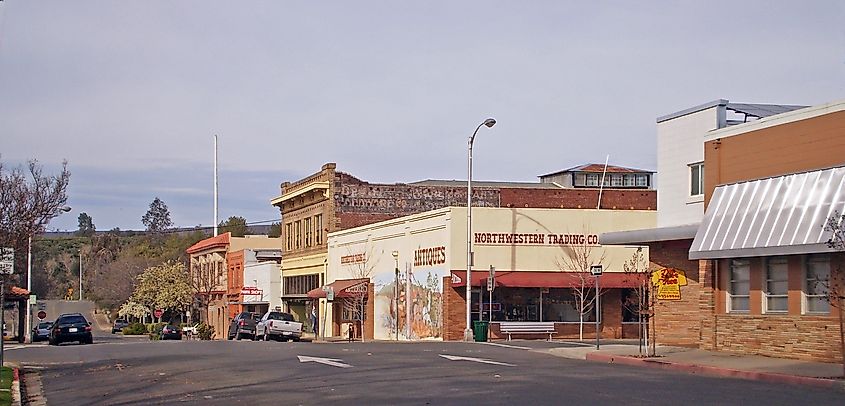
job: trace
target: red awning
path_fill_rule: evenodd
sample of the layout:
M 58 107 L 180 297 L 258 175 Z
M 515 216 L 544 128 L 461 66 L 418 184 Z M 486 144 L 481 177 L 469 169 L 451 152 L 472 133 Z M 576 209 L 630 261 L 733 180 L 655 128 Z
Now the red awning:
M 332 287 L 335 297 L 357 297 L 367 290 L 369 285 L 369 279 L 347 279 L 345 280 L 337 280 L 323 287 L 312 289 L 307 294 L 308 298 L 314 299 L 321 298 L 326 298 L 326 291 L 324 288 Z
M 588 273 L 553 271 L 548 272 L 536 271 L 497 271 L 495 275 L 496 287 L 570 288 L 580 286 L 582 278 L 590 288 L 594 286 L 595 278 Z M 646 274 L 630 274 L 614 272 L 605 272 L 600 277 L 600 288 L 631 288 L 640 286 L 641 281 L 645 280 Z M 488 270 L 472 271 L 472 286 L 485 286 L 488 275 Z M 466 271 L 452 271 L 452 286 L 465 286 Z

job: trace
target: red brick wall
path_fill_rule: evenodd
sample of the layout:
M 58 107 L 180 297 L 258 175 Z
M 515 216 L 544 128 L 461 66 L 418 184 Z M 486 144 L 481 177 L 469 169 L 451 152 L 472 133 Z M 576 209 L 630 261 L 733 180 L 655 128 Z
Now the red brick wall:
M 463 340 L 466 321 L 466 314 L 465 287 L 461 287 L 453 288 L 451 282 L 451 276 L 445 276 L 443 279 L 443 316 L 444 323 L 443 328 L 443 339 L 447 341 L 458 341 Z
M 716 316 L 716 350 L 741 354 L 754 354 L 782 358 L 810 360 L 826 362 L 841 362 L 838 324 L 829 317 L 796 316 L 788 315 L 781 316 L 767 315 L 753 316 L 743 315 L 724 314 Z
M 559 208 L 593 208 L 597 207 L 599 189 L 544 189 L 508 188 L 500 190 L 501 198 L 501 207 Z M 602 208 L 625 210 L 657 210 L 657 195 L 655 190 L 629 190 L 603 189 L 602 194 Z

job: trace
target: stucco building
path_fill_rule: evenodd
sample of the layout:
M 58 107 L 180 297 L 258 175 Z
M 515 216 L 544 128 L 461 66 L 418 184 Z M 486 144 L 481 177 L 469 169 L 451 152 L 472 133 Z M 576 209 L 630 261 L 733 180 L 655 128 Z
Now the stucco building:
M 632 258 L 636 248 L 599 246 L 597 234 L 605 231 L 635 229 L 656 224 L 656 211 L 650 210 L 549 209 L 524 208 L 473 208 L 475 267 L 472 279 L 472 320 L 492 318 L 493 338 L 502 338 L 498 325 L 504 322 L 545 322 L 554 328 L 553 337 L 578 337 L 581 317 L 575 290 L 584 282 L 587 295 L 596 280 L 577 259 L 584 258 L 592 265 L 603 264 L 601 326 L 605 337 L 624 337 L 623 301 L 626 290 L 638 285 L 639 275 L 624 274 L 623 264 Z M 352 299 L 366 308 L 364 336 L 378 339 L 463 339 L 466 316 L 466 207 L 449 207 L 331 233 L 328 238 L 327 284 L 335 293 L 334 302 L 320 302 L 329 311 L 321 321 L 327 336 L 345 336 L 355 314 L 349 311 L 348 301 Z M 585 337 L 595 336 L 593 308 L 586 298 L 583 317 Z M 491 266 L 495 268 L 496 287 L 491 297 L 484 284 Z M 317 288 L 311 292 L 312 298 L 326 298 L 325 290 Z M 354 286 L 360 295 L 347 294 L 346 289 Z

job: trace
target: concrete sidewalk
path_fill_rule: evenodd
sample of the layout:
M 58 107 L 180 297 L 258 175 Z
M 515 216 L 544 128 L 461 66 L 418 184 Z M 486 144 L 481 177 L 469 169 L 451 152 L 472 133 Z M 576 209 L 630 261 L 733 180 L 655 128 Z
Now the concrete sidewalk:
M 688 373 L 785 383 L 807 385 L 845 390 L 845 381 L 841 364 L 793 360 L 750 355 L 740 355 L 680 347 L 658 346 L 656 357 L 640 357 L 637 345 L 623 344 L 609 344 L 601 346 L 599 351 L 595 347 L 555 348 L 546 350 L 551 354 L 567 358 L 582 359 L 590 361 L 674 370 Z

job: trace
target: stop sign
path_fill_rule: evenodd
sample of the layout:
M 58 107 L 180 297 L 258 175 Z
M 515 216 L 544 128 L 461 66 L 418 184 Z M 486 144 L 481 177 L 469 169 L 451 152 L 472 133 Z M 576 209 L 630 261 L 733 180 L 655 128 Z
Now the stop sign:
M 37 313 L 38 320 L 44 320 L 47 316 L 46 312 L 42 310 Z
M 163 314 L 163 310 L 161 309 L 157 309 L 154 311 L 154 315 L 156 318 L 160 318 Z

